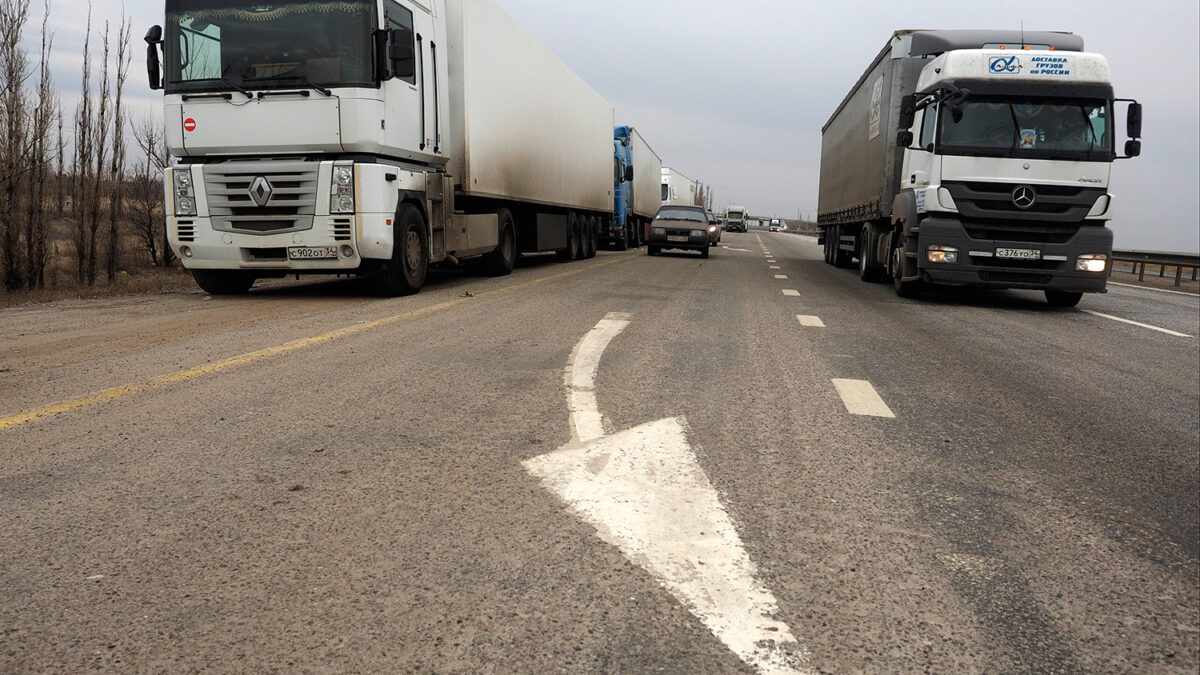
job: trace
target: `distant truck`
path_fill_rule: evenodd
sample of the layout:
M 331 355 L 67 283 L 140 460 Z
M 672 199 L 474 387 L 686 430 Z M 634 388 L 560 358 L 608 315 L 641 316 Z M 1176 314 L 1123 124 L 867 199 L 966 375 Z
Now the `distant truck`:
M 294 2 L 251 6 L 240 0 L 166 0 L 166 31 L 156 25 L 147 35 L 149 84 L 165 90 L 166 145 L 179 162 L 165 172 L 167 223 L 171 247 L 201 287 L 212 293 L 245 293 L 258 278 L 305 274 L 370 275 L 378 291 L 389 296 L 416 293 L 425 282 L 428 266 L 479 260 L 490 275 L 509 274 L 519 254 L 555 251 L 565 260 L 595 256 L 599 228 L 613 217 L 613 107 L 492 0 Z
M 736 205 L 731 205 L 727 207 L 726 216 L 726 230 L 730 232 L 747 232 L 746 218 L 747 212 L 745 207 Z
M 1114 235 L 1107 225 L 1112 216 L 1114 199 L 1108 191 L 1113 160 L 1139 156 L 1142 110 L 1137 102 L 1115 98 L 1107 61 L 1099 54 L 1084 52 L 1083 39 L 1070 33 L 1002 31 L 898 31 L 890 39 L 823 127 L 819 199 L 819 238 L 828 264 L 851 268 L 856 257 L 862 280 L 891 278 L 899 296 L 915 297 L 925 284 L 1043 290 L 1050 305 L 1075 306 L 1086 292 L 1105 292 Z M 1128 102 L 1124 155 L 1116 153 L 1116 106 Z
M 654 218 L 662 204 L 659 186 L 662 174 L 661 160 L 634 127 L 620 125 L 614 129 L 614 160 L 615 200 L 613 217 L 603 223 L 600 234 L 601 243 L 614 245 L 620 250 L 626 250 L 630 247 L 639 247 L 644 242 L 649 224 Z
M 661 172 L 661 201 L 663 205 L 696 205 L 696 194 L 698 187 L 697 182 L 687 177 L 681 173 L 669 167 L 662 167 Z

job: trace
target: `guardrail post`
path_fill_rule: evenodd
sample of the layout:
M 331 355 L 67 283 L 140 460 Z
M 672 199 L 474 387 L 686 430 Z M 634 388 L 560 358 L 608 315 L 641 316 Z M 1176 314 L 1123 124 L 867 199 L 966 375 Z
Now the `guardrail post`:
M 1182 275 L 1182 271 L 1183 267 L 1181 266 L 1177 266 L 1177 271 L 1175 279 L 1175 286 L 1177 287 L 1181 286 Z
M 1146 266 L 1144 262 L 1142 262 L 1138 278 L 1139 283 L 1144 281 L 1145 269 Z M 1135 262 L 1135 268 L 1138 266 Z
M 1194 282 L 1198 280 L 1198 272 L 1200 272 L 1200 268 L 1193 267 L 1192 269 L 1192 273 L 1191 280 Z

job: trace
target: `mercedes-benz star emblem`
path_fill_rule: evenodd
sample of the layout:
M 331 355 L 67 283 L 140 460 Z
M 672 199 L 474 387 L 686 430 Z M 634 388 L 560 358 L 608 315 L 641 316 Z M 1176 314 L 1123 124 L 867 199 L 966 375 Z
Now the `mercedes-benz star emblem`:
M 269 182 L 265 177 L 260 176 L 255 178 L 250 185 L 248 192 L 252 200 L 260 207 L 266 206 L 273 193 L 273 188 Z
M 1032 207 L 1036 203 L 1037 197 L 1037 193 L 1033 187 L 1027 185 L 1023 185 L 1015 188 L 1012 193 L 1012 203 L 1019 209 L 1026 210 Z

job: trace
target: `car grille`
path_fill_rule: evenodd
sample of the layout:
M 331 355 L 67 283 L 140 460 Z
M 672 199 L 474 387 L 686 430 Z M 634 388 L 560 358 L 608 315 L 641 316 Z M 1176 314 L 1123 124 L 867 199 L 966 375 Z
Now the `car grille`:
M 316 206 L 318 163 L 297 161 L 251 162 L 234 162 L 204 166 L 204 179 L 210 213 L 215 230 L 257 234 L 270 234 L 311 229 Z M 250 188 L 257 177 L 266 178 L 272 189 L 269 200 L 260 207 L 251 197 Z

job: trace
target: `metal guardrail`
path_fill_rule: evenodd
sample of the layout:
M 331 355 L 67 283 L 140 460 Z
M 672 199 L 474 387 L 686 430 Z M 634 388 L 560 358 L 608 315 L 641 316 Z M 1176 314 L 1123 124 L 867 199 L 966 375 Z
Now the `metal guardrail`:
M 1131 273 L 1138 274 L 1138 281 L 1144 281 L 1147 265 L 1159 265 L 1159 278 L 1165 278 L 1166 269 L 1170 267 L 1176 267 L 1175 286 L 1180 287 L 1184 269 L 1191 269 L 1191 281 L 1197 281 L 1200 270 L 1200 255 L 1148 251 L 1114 250 L 1112 259 L 1114 263 L 1121 262 L 1133 264 Z M 1109 273 L 1115 269 L 1115 263 Z

